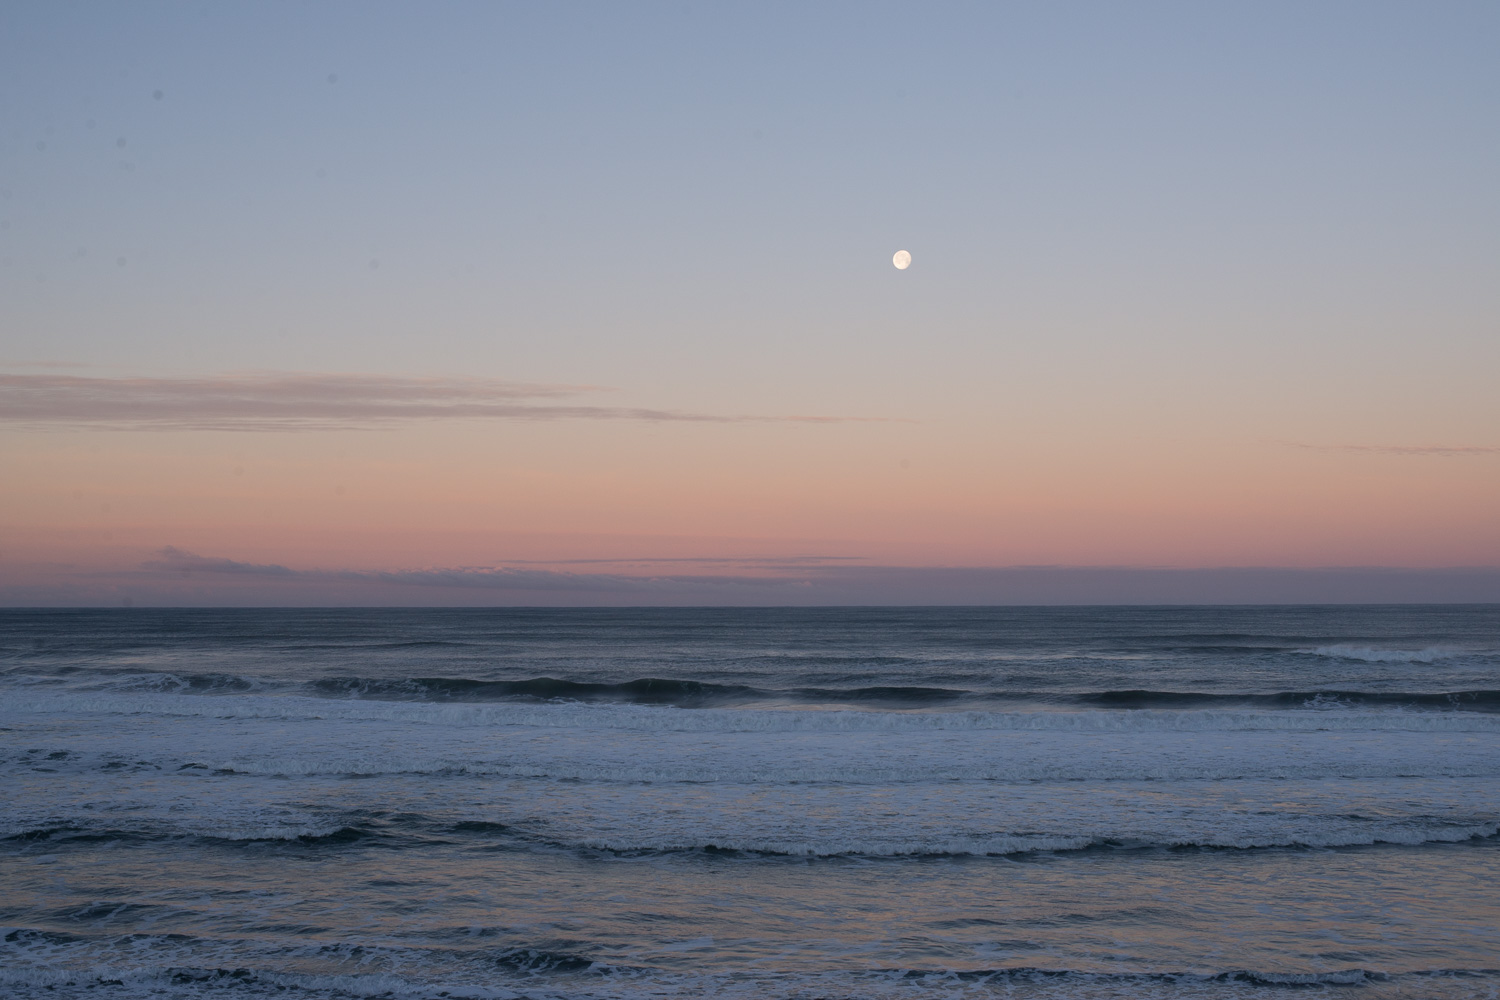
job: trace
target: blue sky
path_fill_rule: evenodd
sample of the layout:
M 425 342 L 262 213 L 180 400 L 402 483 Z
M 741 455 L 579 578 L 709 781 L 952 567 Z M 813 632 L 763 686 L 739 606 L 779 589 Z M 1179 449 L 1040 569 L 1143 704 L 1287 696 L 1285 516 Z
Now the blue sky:
M 13 318 L 7 355 L 173 368 L 471 368 L 538 378 L 696 376 L 720 362 L 793 368 L 805 349 L 820 369 L 851 349 L 869 349 L 872 377 L 907 361 L 914 343 L 990 360 L 996 333 L 1043 356 L 1058 337 L 1086 350 L 1099 335 L 1220 337 L 1196 324 L 1230 309 L 1265 339 L 1318 319 L 1338 349 L 1410 335 L 1413 323 L 1448 320 L 1434 341 L 1465 345 L 1464 321 L 1493 322 L 1496 292 L 1483 281 L 1500 249 L 1498 11 L 1491 5 L 728 5 L 7 5 L 3 35 L 4 292 Z M 883 268 L 894 246 L 912 247 L 919 263 L 898 291 Z

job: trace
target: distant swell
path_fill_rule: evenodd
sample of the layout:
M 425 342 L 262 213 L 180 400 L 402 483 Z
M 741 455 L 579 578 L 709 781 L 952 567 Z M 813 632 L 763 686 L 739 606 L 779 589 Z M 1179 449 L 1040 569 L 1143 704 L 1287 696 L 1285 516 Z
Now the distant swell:
M 618 684 L 577 682 L 545 677 L 516 681 L 486 681 L 456 678 L 413 678 L 393 681 L 351 677 L 325 679 L 309 682 L 307 687 L 318 695 L 329 697 L 438 701 L 558 700 L 619 702 L 654 705 L 692 705 L 750 700 L 761 693 L 750 687 L 671 679 L 645 678 Z
M 985 835 L 942 833 L 906 837 L 869 834 L 799 836 L 792 832 L 766 835 L 681 832 L 601 834 L 578 831 L 569 835 L 488 821 L 434 822 L 417 817 L 379 832 L 348 825 L 215 823 L 209 816 L 177 824 L 160 816 L 130 831 L 114 828 L 90 831 L 82 818 L 61 828 L 30 830 L 0 839 L 16 841 L 48 841 L 60 845 L 102 841 L 238 843 L 296 844 L 311 850 L 334 852 L 372 848 L 421 851 L 433 843 L 457 838 L 506 845 L 511 849 L 598 853 L 623 857 L 693 855 L 826 859 L 994 858 L 1086 852 L 1177 850 L 1244 851 L 1424 846 L 1500 839 L 1500 822 L 1465 823 L 1430 822 L 1335 826 L 1319 830 L 1258 830 L 1250 828 L 1144 833 L 997 832 Z
M 894 684 L 851 687 L 807 686 L 777 688 L 669 677 L 643 677 L 621 682 L 583 681 L 544 676 L 511 681 L 438 676 L 395 678 L 336 676 L 302 682 L 276 681 L 224 673 L 104 672 L 90 678 L 76 677 L 63 689 L 56 678 L 16 676 L 13 698 L 23 693 L 64 692 L 73 696 L 142 694 L 208 696 L 225 703 L 247 696 L 300 694 L 320 699 L 467 704 L 504 703 L 564 703 L 704 709 L 749 707 L 775 709 L 812 707 L 881 710 L 976 711 L 1027 709 L 1206 710 L 1305 710 L 1354 709 L 1500 713 L 1500 689 L 1362 690 L 1332 682 L 1329 687 L 1279 691 L 1175 690 L 1156 688 L 1056 689 L 1020 684 L 1014 687 L 948 687 Z M 1319 647 L 1318 654 L 1382 662 L 1421 662 L 1440 653 Z
M 1143 709 L 1251 707 L 1273 709 L 1392 708 L 1463 710 L 1492 713 L 1500 711 L 1500 690 L 1477 690 L 1446 692 L 1377 692 L 1341 690 L 1292 691 L 1267 694 L 1221 694 L 1141 690 L 1121 690 L 1078 695 L 1069 699 L 1073 704 L 1122 709 L 1139 708 Z
M 923 706 L 975 697 L 972 691 L 916 686 L 873 686 L 847 689 L 799 688 L 782 691 L 683 679 L 643 678 L 621 683 L 580 682 L 544 677 L 515 681 L 488 681 L 458 678 L 413 678 L 394 680 L 349 677 L 322 679 L 308 683 L 306 688 L 320 696 L 376 699 L 477 702 L 510 700 L 571 701 L 695 707 L 724 706 L 759 701 L 825 704 L 833 703 Z M 1019 700 L 1034 700 L 1037 696 L 1024 692 L 1014 695 L 998 695 Z
M 799 688 L 780 691 L 683 679 L 643 678 L 617 684 L 576 682 L 547 677 L 515 681 L 487 681 L 457 678 L 412 678 L 392 681 L 347 676 L 309 682 L 306 689 L 320 697 L 447 702 L 564 701 L 669 706 L 685 708 L 726 707 L 758 702 L 792 705 L 855 705 L 889 709 L 991 704 L 1026 704 L 1131 709 L 1265 708 L 1270 709 L 1395 708 L 1500 713 L 1500 690 L 1471 690 L 1443 692 L 1316 690 L 1263 693 L 1215 693 L 1134 689 L 1059 694 L 1026 690 L 985 692 L 920 686 L 876 686 L 845 689 Z
M 1466 651 L 1434 647 L 1415 650 L 1360 647 L 1344 644 L 1337 644 L 1318 647 L 1307 652 L 1317 656 L 1373 663 L 1431 663 L 1471 654 Z
M 29 692 L 13 696 L 6 708 L 16 712 L 89 712 L 225 718 L 346 719 L 401 721 L 451 726 L 523 725 L 553 728 L 679 732 L 896 732 L 981 730 L 1085 732 L 1311 730 L 1493 732 L 1500 723 L 1495 692 L 1401 695 L 1352 693 L 1353 698 L 1375 698 L 1374 705 L 1343 701 L 1324 692 L 1266 696 L 1181 694 L 1169 692 L 1108 692 L 1078 697 L 1124 700 L 1108 709 L 1076 707 L 1071 711 L 1002 711 L 981 702 L 946 706 L 947 711 L 876 711 L 890 705 L 873 705 L 861 710 L 815 710 L 792 705 L 771 709 L 702 706 L 701 711 L 674 711 L 660 705 L 592 704 L 563 701 L 436 703 L 411 699 L 341 699 L 250 694 L 231 697 L 159 694 Z M 1169 701 L 1164 707 L 1148 707 L 1149 700 L 1161 696 Z M 1282 705 L 1282 710 L 1253 703 L 1258 698 Z M 1207 700 L 1194 708 L 1191 698 Z
M 621 855 L 703 853 L 816 858 L 928 858 L 1003 857 L 1022 855 L 1131 850 L 1223 850 L 1244 851 L 1308 848 L 1320 849 L 1372 847 L 1381 845 L 1409 847 L 1486 840 L 1500 836 L 1500 827 L 1493 823 L 1475 826 L 1455 826 L 1358 832 L 1344 831 L 1315 835 L 1249 836 L 1230 833 L 1212 837 L 1169 837 L 1146 839 L 1029 834 L 900 841 L 866 842 L 751 840 L 726 839 L 710 843 L 690 844 L 665 839 L 652 843 L 630 843 L 608 840 L 592 840 L 579 844 L 556 842 L 552 846 L 567 849 L 581 847 Z

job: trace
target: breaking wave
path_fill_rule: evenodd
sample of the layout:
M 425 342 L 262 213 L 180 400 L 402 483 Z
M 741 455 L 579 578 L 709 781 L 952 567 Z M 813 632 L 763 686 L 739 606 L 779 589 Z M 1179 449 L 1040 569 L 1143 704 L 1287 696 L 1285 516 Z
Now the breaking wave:
M 1457 822 L 1434 819 L 1366 820 L 1327 816 L 1309 823 L 1266 826 L 1220 817 L 1210 827 L 1188 824 L 1177 830 L 1135 831 L 1123 826 L 1113 832 L 1015 831 L 982 834 L 932 831 L 892 836 L 890 832 L 800 834 L 791 829 L 727 834 L 691 829 L 562 834 L 547 827 L 474 820 L 441 823 L 415 814 L 377 829 L 352 825 L 359 819 L 343 818 L 255 824 L 232 818 L 158 816 L 140 819 L 129 826 L 89 827 L 89 817 L 79 817 L 65 825 L 0 834 L 2 840 L 66 844 L 101 841 L 168 842 L 192 840 L 230 844 L 290 844 L 316 850 L 338 851 L 363 845 L 398 851 L 448 840 L 499 842 L 520 849 L 597 852 L 625 856 L 701 854 L 807 858 L 974 858 L 1101 851 L 1183 849 L 1250 851 L 1304 848 L 1331 849 L 1384 845 L 1410 847 L 1489 840 L 1500 837 L 1500 821 Z
M 1417 650 L 1376 648 L 1338 644 L 1317 647 L 1306 652 L 1316 656 L 1372 663 L 1431 663 L 1463 657 L 1477 655 L 1472 651 L 1440 647 L 1429 647 Z
M 1360 702 L 1345 698 L 1304 699 L 1300 707 L 1193 708 L 1123 707 L 1102 710 L 901 712 L 860 710 L 708 708 L 682 712 L 671 706 L 606 703 L 501 703 L 481 704 L 348 700 L 288 695 L 243 695 L 231 698 L 205 698 L 187 695 L 24 691 L 8 699 L 7 710 L 19 713 L 75 712 L 220 718 L 385 720 L 453 726 L 528 726 L 685 732 L 909 732 L 967 730 L 1096 732 L 1255 730 L 1295 731 L 1348 730 L 1459 732 L 1500 732 L 1499 693 L 1486 691 L 1424 696 L 1433 700 L 1427 706 L 1469 711 L 1400 711 L 1413 706 L 1390 695 L 1356 695 L 1373 701 Z M 1138 692 L 1111 696 L 1137 700 Z
M 845 688 L 808 687 L 776 689 L 684 679 L 647 677 L 619 683 L 569 681 L 550 677 L 505 681 L 444 677 L 418 677 L 393 680 L 355 676 L 324 678 L 292 685 L 226 674 L 134 674 L 62 689 L 53 681 L 16 686 L 17 694 L 49 692 L 99 696 L 145 694 L 211 695 L 216 696 L 295 695 L 331 701 L 407 702 L 445 704 L 640 706 L 703 710 L 742 707 L 788 710 L 802 708 L 947 713 L 1011 708 L 1037 710 L 1079 709 L 1158 710 L 1230 709 L 1314 710 L 1364 708 L 1500 713 L 1500 690 L 1482 688 L 1450 690 L 1363 690 L 1352 686 L 1250 693 L 1138 688 L 1067 692 L 1023 689 L 978 690 L 924 686 L 885 685 Z

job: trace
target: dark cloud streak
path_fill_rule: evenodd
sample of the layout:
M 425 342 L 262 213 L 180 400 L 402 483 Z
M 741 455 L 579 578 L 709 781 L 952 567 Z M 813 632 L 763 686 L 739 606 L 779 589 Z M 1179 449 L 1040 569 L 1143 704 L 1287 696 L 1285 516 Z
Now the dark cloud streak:
M 209 584 L 193 601 L 201 604 L 204 594 L 217 594 L 221 603 L 333 605 L 342 604 L 680 606 L 1152 605 L 1371 604 L 1500 602 L 1500 567 L 1397 568 L 1393 567 L 1214 567 L 1193 569 L 1117 566 L 1015 566 L 965 567 L 771 563 L 758 557 L 741 561 L 742 573 L 684 574 L 577 573 L 566 570 L 509 566 L 382 570 L 322 569 L 308 570 L 206 557 L 168 547 L 132 575 L 138 582 L 180 580 Z
M 603 573 L 583 573 L 507 566 L 438 568 L 403 570 L 296 570 L 277 564 L 252 564 L 214 557 L 204 557 L 169 545 L 158 552 L 159 558 L 140 565 L 146 573 L 211 574 L 317 584 L 358 583 L 524 592 L 539 591 L 638 592 L 685 585 L 712 585 L 777 584 L 785 582 L 775 577 L 700 575 L 647 576 Z
M 31 374 L 0 374 L 0 421 L 30 426 L 94 427 L 127 430 L 292 431 L 366 429 L 392 426 L 396 422 L 432 419 L 497 419 L 537 421 L 566 419 L 714 423 L 773 422 L 833 422 L 862 419 L 818 416 L 748 416 L 716 415 L 647 408 L 602 406 L 552 401 L 604 390 L 598 386 L 534 384 L 479 378 L 411 378 L 346 374 L 250 373 L 197 378 L 95 377 Z

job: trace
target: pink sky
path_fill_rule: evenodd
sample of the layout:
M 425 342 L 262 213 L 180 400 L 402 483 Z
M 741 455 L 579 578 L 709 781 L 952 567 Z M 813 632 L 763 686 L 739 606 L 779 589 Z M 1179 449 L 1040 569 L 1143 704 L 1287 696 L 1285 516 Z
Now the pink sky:
M 788 579 L 822 568 L 1075 566 L 1160 567 L 1440 567 L 1500 565 L 1500 453 L 1479 446 L 1287 441 L 1246 434 L 1214 440 L 1191 426 L 1166 439 L 1140 420 L 1096 427 L 1064 424 L 1012 435 L 955 418 L 825 413 L 813 422 L 775 413 L 717 413 L 625 404 L 604 392 L 467 381 L 454 385 L 323 376 L 158 380 L 12 375 L 4 402 L 7 484 L 0 500 L 1 586 L 18 603 L 72 593 L 81 601 L 168 599 L 173 582 L 192 572 L 196 591 L 243 597 L 243 581 L 186 557 L 332 574 L 505 567 L 646 577 L 734 575 Z M 298 596 L 334 586 L 326 577 L 296 582 Z M 255 594 L 273 597 L 280 581 L 263 575 Z

